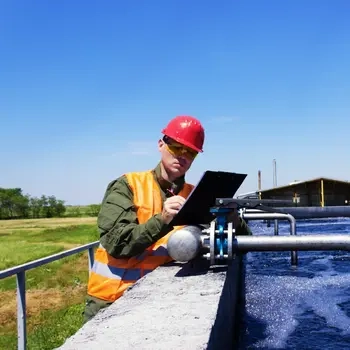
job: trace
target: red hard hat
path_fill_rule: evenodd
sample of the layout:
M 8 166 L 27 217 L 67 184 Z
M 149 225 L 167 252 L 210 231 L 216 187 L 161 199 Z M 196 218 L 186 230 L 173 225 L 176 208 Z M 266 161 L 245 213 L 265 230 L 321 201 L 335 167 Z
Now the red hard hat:
M 189 116 L 177 116 L 171 120 L 168 124 L 162 131 L 163 134 L 176 141 L 186 146 L 199 152 L 203 152 L 203 147 L 205 135 L 204 129 L 202 125 L 199 120 L 193 117 Z

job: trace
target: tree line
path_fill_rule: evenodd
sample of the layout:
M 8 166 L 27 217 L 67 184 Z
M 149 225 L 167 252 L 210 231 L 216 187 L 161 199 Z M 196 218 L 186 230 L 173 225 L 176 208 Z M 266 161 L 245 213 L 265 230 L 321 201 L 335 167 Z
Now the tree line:
M 5 219 L 14 219 L 37 218 L 48 218 L 68 216 L 81 216 L 72 210 L 68 210 L 64 200 L 61 200 L 52 195 L 48 196 L 44 195 L 40 197 L 33 197 L 27 194 L 24 194 L 22 188 L 0 188 L 0 220 Z M 85 208 L 84 215 L 91 216 L 97 216 L 101 205 L 92 205 Z

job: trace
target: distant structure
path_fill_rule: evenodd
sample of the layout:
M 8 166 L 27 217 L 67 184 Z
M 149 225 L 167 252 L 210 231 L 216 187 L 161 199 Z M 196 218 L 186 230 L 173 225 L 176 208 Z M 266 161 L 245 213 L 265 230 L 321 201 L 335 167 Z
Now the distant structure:
M 259 169 L 258 174 L 258 191 L 261 191 L 262 187 L 261 186 L 261 172 Z
M 270 189 L 256 191 L 257 197 L 261 199 L 277 199 L 293 201 L 290 206 L 313 207 L 317 206 L 321 207 L 328 206 L 342 206 L 350 204 L 350 182 L 333 179 L 329 178 L 321 177 L 318 178 L 302 181 L 297 180 L 284 186 L 274 187 Z M 248 194 L 251 199 L 254 196 L 252 192 Z

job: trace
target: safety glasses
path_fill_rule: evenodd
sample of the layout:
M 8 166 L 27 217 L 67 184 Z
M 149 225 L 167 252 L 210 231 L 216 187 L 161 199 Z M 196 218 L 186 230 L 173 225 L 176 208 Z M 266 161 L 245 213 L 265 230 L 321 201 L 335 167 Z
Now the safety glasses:
M 178 143 L 175 141 L 168 138 L 162 138 L 165 143 L 170 154 L 171 154 L 176 157 L 186 157 L 186 158 L 191 160 L 195 159 L 198 154 L 199 153 L 183 145 Z

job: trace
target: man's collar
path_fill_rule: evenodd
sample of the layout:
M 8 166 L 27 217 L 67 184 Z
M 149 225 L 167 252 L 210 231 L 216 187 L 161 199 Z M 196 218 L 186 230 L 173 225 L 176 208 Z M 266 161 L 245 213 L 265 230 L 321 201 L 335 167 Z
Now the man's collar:
M 159 162 L 158 164 L 153 171 L 155 175 L 155 177 L 163 191 L 173 189 L 175 193 L 177 193 L 182 189 L 185 182 L 185 176 L 176 179 L 173 183 L 166 180 L 161 176 L 161 167 Z

